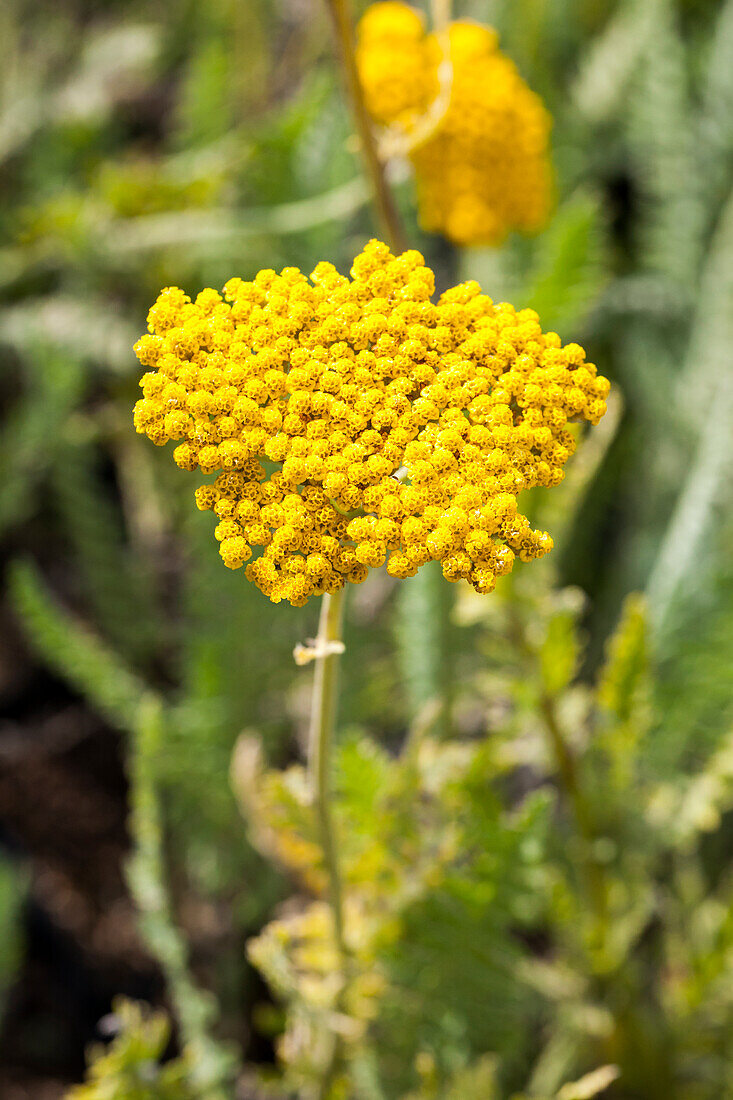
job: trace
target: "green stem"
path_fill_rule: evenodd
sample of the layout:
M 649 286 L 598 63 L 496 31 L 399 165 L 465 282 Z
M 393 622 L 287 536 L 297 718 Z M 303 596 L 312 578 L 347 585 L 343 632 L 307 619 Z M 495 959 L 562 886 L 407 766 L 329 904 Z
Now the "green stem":
M 331 804 L 331 771 L 333 739 L 337 705 L 337 690 L 342 638 L 342 625 L 345 588 L 333 594 L 323 594 L 318 632 L 315 642 L 317 653 L 313 689 L 308 748 L 308 772 L 327 878 L 335 944 L 338 956 L 342 988 L 335 1006 L 337 1013 L 341 1008 L 346 975 L 347 953 L 344 932 L 343 898 L 337 839 Z M 338 1034 L 334 1034 L 330 1060 L 319 1089 L 320 1100 L 329 1096 L 334 1074 L 340 1061 L 341 1044 Z
M 342 965 L 346 955 L 343 927 L 343 908 L 340 869 L 331 805 L 331 757 L 336 710 L 344 598 L 345 588 L 333 594 L 323 594 L 316 645 L 317 652 L 309 733 L 308 764 L 311 789 L 329 883 L 329 897 L 333 917 L 335 941 Z
M 325 0 L 331 16 L 342 69 L 354 119 L 357 128 L 365 171 L 371 185 L 374 208 L 387 242 L 395 253 L 404 252 L 407 246 L 405 236 L 393 196 L 385 177 L 385 172 L 364 98 L 356 61 L 354 35 L 348 0 Z

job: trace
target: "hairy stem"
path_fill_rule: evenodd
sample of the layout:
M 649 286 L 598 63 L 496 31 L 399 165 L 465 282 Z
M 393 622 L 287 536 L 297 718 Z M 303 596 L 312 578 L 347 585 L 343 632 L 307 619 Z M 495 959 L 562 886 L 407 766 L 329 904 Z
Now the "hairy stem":
M 395 253 L 402 253 L 407 248 L 405 236 L 391 190 L 385 178 L 384 166 L 380 157 L 371 121 L 366 106 L 356 61 L 354 35 L 348 0 L 325 0 L 331 16 L 345 84 L 358 134 L 365 171 L 371 185 L 374 208 L 382 230 L 390 246 Z

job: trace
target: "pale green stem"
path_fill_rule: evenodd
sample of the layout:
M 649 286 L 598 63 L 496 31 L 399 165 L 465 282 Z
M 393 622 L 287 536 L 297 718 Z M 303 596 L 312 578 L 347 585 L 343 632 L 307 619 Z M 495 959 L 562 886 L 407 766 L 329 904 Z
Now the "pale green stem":
M 318 633 L 315 644 L 317 654 L 313 689 L 308 752 L 308 765 L 311 789 L 329 885 L 329 897 L 333 918 L 335 942 L 342 962 L 346 956 L 343 927 L 343 905 L 338 851 L 331 806 L 331 779 L 332 747 L 337 701 L 337 686 L 340 656 L 344 596 L 345 588 L 333 594 L 323 594 Z
M 313 701 L 310 708 L 310 728 L 308 738 L 308 772 L 328 880 L 329 897 L 333 919 L 333 933 L 341 961 L 347 956 L 343 939 L 343 904 L 341 896 L 341 872 L 339 866 L 338 849 L 331 810 L 331 751 L 336 714 L 339 662 L 341 655 L 341 627 L 343 616 L 343 589 L 338 592 L 325 594 L 321 601 L 316 642 L 316 669 L 313 686 Z
M 345 588 L 333 594 L 323 594 L 318 632 L 315 642 L 316 658 L 308 746 L 308 768 L 311 792 L 316 816 L 328 886 L 328 895 L 332 915 L 334 939 L 339 961 L 341 988 L 335 1007 L 340 1012 L 346 974 L 347 953 L 345 941 L 342 885 L 337 840 L 331 804 L 331 775 L 332 751 L 337 704 L 337 692 L 339 665 L 342 648 L 342 625 Z M 319 1100 L 324 1100 L 329 1095 L 333 1076 L 340 1058 L 341 1043 L 338 1034 L 334 1033 L 329 1065 L 318 1090 Z

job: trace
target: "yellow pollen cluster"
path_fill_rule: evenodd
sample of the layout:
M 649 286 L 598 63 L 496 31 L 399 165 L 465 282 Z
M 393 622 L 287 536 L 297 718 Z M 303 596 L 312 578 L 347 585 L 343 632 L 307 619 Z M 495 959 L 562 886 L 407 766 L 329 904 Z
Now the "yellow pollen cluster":
M 199 508 L 214 510 L 221 557 L 231 569 L 247 563 L 246 574 L 272 600 L 301 605 L 310 597 L 365 579 L 369 569 L 384 565 L 393 577 L 410 577 L 429 560 L 439 560 L 447 580 L 467 579 L 479 593 L 492 591 L 497 576 L 510 571 L 516 554 L 525 562 L 548 552 L 553 542 L 518 512 L 517 495 L 526 487 L 557 484 L 575 443 L 566 423 L 571 419 L 600 420 L 610 385 L 585 358 L 583 349 L 542 331 L 536 312 L 493 303 L 474 281 L 458 285 L 433 302 L 434 276 L 417 250 L 394 257 L 385 244 L 372 240 L 354 260 L 350 280 L 322 262 L 308 278 L 295 268 L 261 271 L 251 283 L 232 278 L 221 295 L 207 288 L 192 302 L 179 288 L 164 289 L 149 314 L 149 332 L 134 347 L 146 370 L 134 416 L 136 428 L 158 445 L 178 439 L 174 459 L 181 468 L 219 475 L 195 493 Z
M 452 79 L 446 109 L 409 152 L 415 171 L 421 225 L 427 230 L 440 233 L 459 244 L 499 244 L 512 229 L 530 233 L 542 227 L 548 217 L 552 190 L 548 145 L 551 120 L 540 98 L 527 87 L 512 61 L 499 51 L 497 34 L 488 27 L 465 21 L 451 23 L 448 35 Z M 359 25 L 358 65 L 367 107 L 375 121 L 403 133 L 408 141 L 439 96 L 439 69 L 444 55 L 437 35 L 426 35 L 421 15 L 404 3 L 389 0 L 369 6 Z

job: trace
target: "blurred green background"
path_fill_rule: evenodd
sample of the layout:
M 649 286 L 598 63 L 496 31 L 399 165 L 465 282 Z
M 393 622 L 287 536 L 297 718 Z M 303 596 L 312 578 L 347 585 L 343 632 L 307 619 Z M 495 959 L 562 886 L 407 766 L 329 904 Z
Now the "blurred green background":
M 451 738 L 482 752 L 440 811 L 465 824 L 475 858 L 423 894 L 380 963 L 393 977 L 373 1026 L 374 1048 L 348 1086 L 359 1097 L 548 1097 L 602 1063 L 622 1071 L 606 1094 L 624 1100 L 733 1098 L 733 581 L 732 562 L 733 296 L 733 2 L 726 0 L 454 0 L 454 13 L 487 21 L 552 113 L 558 206 L 545 232 L 495 250 L 457 250 L 417 229 L 411 182 L 399 165 L 392 170 L 409 237 L 436 269 L 440 285 L 476 277 L 493 298 L 537 308 L 544 328 L 581 343 L 614 385 L 615 400 L 603 425 L 573 461 L 566 485 L 533 505 L 557 538 L 552 560 L 518 570 L 494 599 L 377 574 L 350 595 L 340 724 L 354 746 L 367 734 L 386 751 L 379 779 L 355 749 L 341 761 L 343 812 L 369 836 L 381 827 L 359 801 L 359 775 L 420 801 L 420 780 L 386 778 L 411 724 L 437 692 L 451 690 Z M 229 782 L 230 754 L 242 731 L 257 732 L 273 767 L 298 759 L 307 718 L 309 675 L 293 666 L 292 646 L 315 632 L 317 608 L 274 607 L 219 559 L 209 517 L 193 508 L 193 482 L 130 426 L 139 372 L 131 349 L 159 287 L 175 284 L 190 292 L 265 268 L 332 260 L 343 271 L 374 229 L 324 13 L 317 0 L 209 0 L 147 3 L 5 0 L 0 15 L 3 61 L 0 77 L 0 529 L 5 587 L 0 613 L 0 1097 L 52 1100 L 84 1075 L 84 1052 L 117 994 L 168 1007 L 184 939 L 196 987 L 216 994 L 205 1014 L 213 1046 L 237 1049 L 241 1096 L 261 1096 L 251 1074 L 270 1071 L 285 1015 L 244 950 L 295 887 L 252 846 Z M 567 730 L 592 820 L 582 848 L 538 718 L 549 699 Z M 141 699 L 161 708 L 152 792 L 157 830 L 150 833 Z M 165 859 L 167 903 L 139 926 L 134 909 Z M 605 907 L 586 928 L 585 864 L 604 875 Z M 170 1079 L 149 1097 L 202 1095 Z

